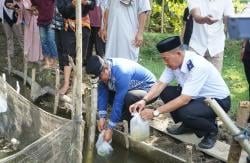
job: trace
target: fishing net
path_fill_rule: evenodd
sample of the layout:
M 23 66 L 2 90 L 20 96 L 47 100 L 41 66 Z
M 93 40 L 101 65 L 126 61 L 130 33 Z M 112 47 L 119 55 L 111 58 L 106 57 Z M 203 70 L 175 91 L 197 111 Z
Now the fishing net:
M 84 132 L 84 122 L 81 121 L 71 120 L 56 116 L 44 111 L 19 94 L 0 77 L 0 93 L 7 95 L 6 98 L 8 108 L 6 112 L 0 113 L 0 136 L 8 140 L 16 140 L 18 152 L 14 154 L 7 157 L 1 159 L 0 162 L 23 162 L 27 163 L 32 162 L 42 163 L 47 162 L 51 163 L 57 162 L 62 163 L 77 162 L 73 159 L 76 159 L 75 155 L 82 155 L 82 153 L 78 145 L 75 145 L 75 138 L 79 132 Z M 75 125 L 80 125 L 80 131 Z M 79 141 L 83 143 L 83 140 Z M 80 148 L 82 148 L 81 144 Z

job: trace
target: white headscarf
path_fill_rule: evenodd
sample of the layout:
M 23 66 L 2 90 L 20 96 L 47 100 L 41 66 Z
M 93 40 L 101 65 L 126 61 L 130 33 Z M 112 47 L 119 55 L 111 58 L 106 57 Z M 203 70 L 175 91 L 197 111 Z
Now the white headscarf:
M 3 21 L 3 11 L 5 11 L 9 18 L 12 19 L 13 19 L 13 15 L 14 11 L 15 10 L 9 9 L 4 5 L 5 1 L 6 0 L 0 0 L 1 2 L 0 3 L 0 7 L 1 11 L 0 12 L 0 16 L 2 19 Z
M 3 21 L 3 9 L 5 0 L 0 0 L 0 17 Z

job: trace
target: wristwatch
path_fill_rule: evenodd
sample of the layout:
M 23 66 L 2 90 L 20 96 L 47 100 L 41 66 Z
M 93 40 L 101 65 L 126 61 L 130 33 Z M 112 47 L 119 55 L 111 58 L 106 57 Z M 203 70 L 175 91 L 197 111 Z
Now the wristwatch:
M 157 109 L 153 111 L 153 115 L 154 117 L 158 117 L 160 114 L 159 109 L 158 111 Z

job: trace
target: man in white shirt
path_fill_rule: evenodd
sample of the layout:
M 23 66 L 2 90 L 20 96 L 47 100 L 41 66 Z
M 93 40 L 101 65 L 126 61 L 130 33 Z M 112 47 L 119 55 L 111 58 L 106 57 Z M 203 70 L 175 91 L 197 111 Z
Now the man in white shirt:
M 190 41 L 190 46 L 194 51 L 200 55 L 205 57 L 209 61 L 221 72 L 223 64 L 223 58 L 225 43 L 225 37 L 224 24 L 226 24 L 226 18 L 233 15 L 234 13 L 233 5 L 232 0 L 188 0 L 188 6 L 193 17 L 194 21 L 193 28 L 193 32 Z
M 143 36 L 144 28 L 148 14 L 151 9 L 149 0 L 108 0 L 104 16 L 103 25 L 102 35 L 102 39 L 106 42 L 105 57 L 108 58 L 123 58 L 135 61 L 137 62 L 139 57 L 139 48 L 143 41 Z
M 162 113 L 170 113 L 175 122 L 182 122 L 182 125 L 178 128 L 168 128 L 167 131 L 172 134 L 181 134 L 189 132 L 194 132 L 199 137 L 204 137 L 199 144 L 200 148 L 208 149 L 213 147 L 216 140 L 218 129 L 215 121 L 216 115 L 211 108 L 205 104 L 204 99 L 208 97 L 215 99 L 223 109 L 227 112 L 230 108 L 231 103 L 229 90 L 222 77 L 215 67 L 209 62 L 207 60 L 191 51 L 184 51 L 181 45 L 179 36 L 174 36 L 161 41 L 157 44 L 157 48 L 161 54 L 162 59 L 168 68 L 165 69 L 157 83 L 153 85 L 149 92 L 145 95 L 143 99 L 130 106 L 130 111 L 133 112 L 137 110 L 141 111 L 142 118 L 147 119 L 151 119 L 155 116 L 158 116 Z M 159 96 L 159 95 L 165 104 L 159 107 L 155 110 L 144 108 L 147 102 Z M 170 82 L 175 79 L 178 81 L 179 86 L 168 86 Z

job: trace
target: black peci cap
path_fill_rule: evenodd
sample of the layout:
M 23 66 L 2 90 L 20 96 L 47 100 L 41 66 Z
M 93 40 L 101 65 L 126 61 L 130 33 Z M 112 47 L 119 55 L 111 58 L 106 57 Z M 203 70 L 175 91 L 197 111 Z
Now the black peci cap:
M 161 53 L 165 52 L 170 51 L 180 46 L 181 44 L 180 37 L 178 36 L 172 36 L 174 37 L 169 37 L 159 42 L 156 46 L 159 52 Z
M 103 61 L 105 60 L 100 57 L 96 55 L 92 56 L 91 57 L 87 62 L 86 67 L 86 73 L 89 74 L 95 75 L 95 77 L 98 77 L 100 75 L 103 68 L 105 62 Z

